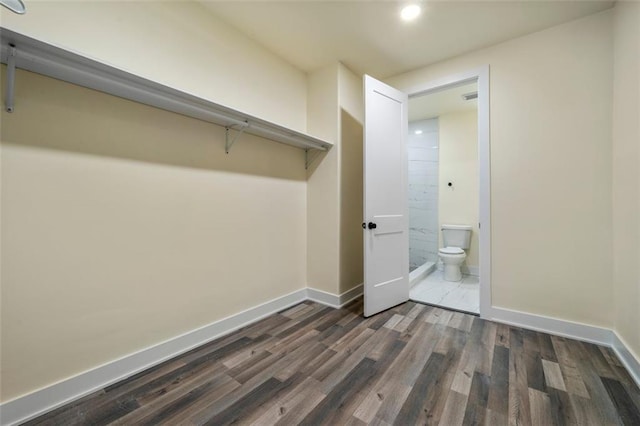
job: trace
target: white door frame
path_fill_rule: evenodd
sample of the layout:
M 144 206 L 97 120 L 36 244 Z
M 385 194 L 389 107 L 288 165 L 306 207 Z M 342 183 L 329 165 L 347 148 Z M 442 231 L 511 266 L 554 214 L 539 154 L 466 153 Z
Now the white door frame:
M 485 318 L 490 318 L 492 309 L 491 298 L 491 210 L 490 183 L 490 114 L 489 91 L 489 64 L 467 71 L 451 75 L 412 87 L 406 91 L 410 98 L 440 91 L 450 87 L 477 81 L 478 89 L 478 144 L 479 178 L 479 218 L 480 222 L 479 239 L 479 260 L 480 300 L 480 317 Z

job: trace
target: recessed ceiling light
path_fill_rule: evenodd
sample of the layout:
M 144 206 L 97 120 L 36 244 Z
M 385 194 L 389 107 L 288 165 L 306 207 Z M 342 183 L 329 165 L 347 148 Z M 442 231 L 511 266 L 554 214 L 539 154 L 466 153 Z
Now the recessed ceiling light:
M 421 130 L 415 130 L 414 134 L 415 133 L 417 135 L 419 135 L 423 133 L 423 131 Z
M 402 9 L 400 14 L 402 19 L 405 21 L 410 21 L 415 19 L 420 15 L 421 11 L 421 9 L 419 5 L 415 4 L 411 4 L 406 6 Z

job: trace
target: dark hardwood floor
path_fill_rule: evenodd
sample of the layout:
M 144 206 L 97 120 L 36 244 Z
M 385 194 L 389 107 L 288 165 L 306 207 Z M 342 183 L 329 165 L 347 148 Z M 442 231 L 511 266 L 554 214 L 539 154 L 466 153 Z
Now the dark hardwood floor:
M 303 303 L 120 382 L 31 421 L 28 425 L 154 425 L 225 424 L 288 425 L 437 424 L 444 425 L 477 424 L 500 425 L 640 425 L 640 390 L 609 348 L 486 321 L 474 316 L 409 302 L 367 319 L 362 318 L 362 302 L 358 301 L 339 311 L 311 302 Z

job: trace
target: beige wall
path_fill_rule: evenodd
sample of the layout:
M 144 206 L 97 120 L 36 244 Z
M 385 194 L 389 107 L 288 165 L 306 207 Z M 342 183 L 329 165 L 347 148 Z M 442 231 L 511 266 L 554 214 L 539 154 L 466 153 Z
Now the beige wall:
M 308 242 L 308 261 L 307 282 L 310 287 L 334 294 L 339 294 L 339 246 L 340 213 L 338 199 L 339 195 L 339 177 L 338 170 L 340 145 L 339 141 L 338 102 L 338 70 L 336 63 L 308 75 L 308 124 L 310 132 L 337 142 L 328 153 L 322 153 L 308 169 L 307 200 Z
M 2 401 L 7 400 L 306 286 L 307 234 L 306 176 L 303 151 L 243 134 L 230 155 L 224 155 L 224 134 L 221 128 L 22 72 L 18 74 L 15 114 L 2 116 L 1 276 L 2 282 Z M 307 76 L 192 2 L 29 2 L 29 12 L 22 17 L 0 10 L 1 26 L 85 55 L 171 86 L 299 130 L 307 131 Z
M 357 144 L 339 143 L 358 140 L 362 104 L 357 102 L 360 80 L 338 63 L 307 76 L 215 18 L 197 4 L 134 2 L 112 3 L 32 2 L 24 18 L 0 12 L 2 26 L 69 48 L 155 80 L 337 142 L 336 147 L 305 171 L 303 151 L 246 135 L 225 156 L 222 128 L 19 71 L 15 114 L 2 113 L 0 172 L 2 367 L 2 402 L 305 286 L 339 294 L 358 284 L 357 236 L 348 224 L 357 218 Z M 488 63 L 491 67 L 493 305 L 606 327 L 613 325 L 636 354 L 640 353 L 638 268 L 625 269 L 626 264 L 638 265 L 640 236 L 630 237 L 625 226 L 611 224 L 611 180 L 622 184 L 613 193 L 615 219 L 623 221 L 638 217 L 638 162 L 637 97 L 628 96 L 626 87 L 637 87 L 638 61 L 623 53 L 638 47 L 632 5 L 616 5 L 616 53 L 613 162 L 611 154 L 612 12 L 601 13 L 387 80 L 403 90 L 436 78 Z M 551 255 L 550 247 L 563 247 L 562 257 Z
M 363 269 L 362 232 L 360 226 L 362 219 L 362 134 L 363 107 L 361 79 L 340 63 L 334 63 L 309 75 L 308 110 L 308 124 L 310 132 L 336 141 L 333 149 L 313 162 L 308 172 L 308 198 L 307 202 L 308 234 L 308 287 L 334 294 L 341 294 L 363 283 Z
M 612 33 L 612 12 L 607 11 L 468 54 L 386 80 L 393 86 L 407 90 L 419 84 L 486 64 L 490 65 L 491 148 L 492 302 L 494 306 L 606 327 L 613 326 L 612 257 L 611 179 Z
M 364 121 L 364 115 L 363 80 L 361 76 L 356 74 L 341 63 L 338 66 L 338 83 L 340 108 L 352 116 L 357 121 L 362 124 Z
M 363 216 L 363 128 L 361 123 L 343 109 L 341 109 L 341 148 L 340 201 L 340 278 L 339 293 L 343 293 L 363 283 L 364 267 L 363 263 L 364 245 L 361 225 Z
M 364 275 L 363 254 L 363 232 L 361 226 L 363 218 L 363 123 L 364 119 L 363 102 L 363 88 L 362 79 L 340 63 L 339 68 L 340 137 L 340 276 L 339 293 L 343 293 L 363 283 Z
M 613 274 L 615 298 L 615 329 L 628 348 L 635 354 L 636 359 L 640 361 L 640 175 L 640 3 L 618 2 L 614 10 L 614 92 L 613 115 L 613 240 L 614 265 Z
M 440 225 L 445 224 L 461 224 L 473 226 L 470 248 L 466 251 L 467 255 L 465 265 L 471 267 L 478 267 L 479 263 L 478 251 L 479 233 L 478 225 L 479 219 L 478 141 L 477 136 L 478 123 L 476 111 L 467 111 L 441 115 L 438 119 L 439 133 L 439 177 L 440 189 L 438 193 L 438 212 Z M 443 247 L 442 238 L 442 232 L 439 232 L 439 247 Z M 453 182 L 452 188 L 447 186 L 447 182 Z
M 2 190 L 2 399 L 6 401 L 306 286 L 306 180 L 304 151 L 244 134 L 228 156 L 224 152 L 224 128 L 138 104 L 19 70 L 17 77 L 15 113 L 2 112 Z
M 198 2 L 170 1 L 29 1 L 27 14 L 18 16 L 0 7 L 0 24 L 4 27 L 85 55 L 167 85 L 301 131 L 306 131 L 306 75 L 219 19 Z

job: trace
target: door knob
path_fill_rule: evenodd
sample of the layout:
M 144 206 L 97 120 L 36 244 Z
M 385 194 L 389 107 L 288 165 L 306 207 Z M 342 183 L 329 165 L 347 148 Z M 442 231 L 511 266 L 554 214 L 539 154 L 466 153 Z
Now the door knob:
M 377 228 L 377 224 L 372 222 L 369 222 L 368 225 L 368 229 L 375 229 Z

